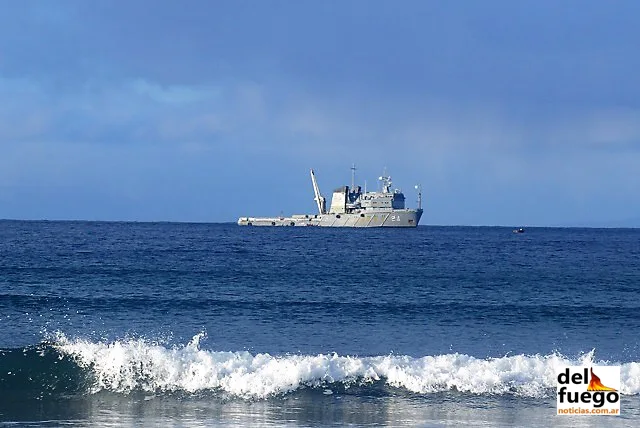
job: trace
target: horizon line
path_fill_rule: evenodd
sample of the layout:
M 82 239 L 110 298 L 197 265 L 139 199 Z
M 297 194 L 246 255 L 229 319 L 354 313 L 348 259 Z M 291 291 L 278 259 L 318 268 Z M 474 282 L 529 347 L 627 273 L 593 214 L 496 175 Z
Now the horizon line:
M 178 220 L 108 220 L 86 219 L 28 219 L 6 218 L 0 218 L 0 222 L 35 222 L 80 223 L 124 223 L 147 224 L 203 224 L 236 225 L 236 221 L 200 221 Z M 521 227 L 525 229 L 532 228 L 542 229 L 542 228 L 565 229 L 640 229 L 640 225 L 634 226 L 627 226 L 583 225 L 535 225 L 523 226 L 519 225 L 483 224 L 420 224 L 416 227 L 458 227 L 481 228 L 519 228 Z

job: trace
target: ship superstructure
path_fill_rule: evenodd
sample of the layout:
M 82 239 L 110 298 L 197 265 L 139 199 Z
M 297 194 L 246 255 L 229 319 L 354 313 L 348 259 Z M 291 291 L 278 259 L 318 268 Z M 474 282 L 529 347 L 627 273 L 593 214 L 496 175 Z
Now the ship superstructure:
M 326 209 L 326 200 L 320 191 L 313 168 L 310 172 L 314 193 L 314 198 L 318 210 L 317 214 L 294 215 L 290 217 L 239 217 L 238 225 L 255 226 L 313 226 L 336 227 L 417 227 L 423 212 L 421 190 L 420 186 L 416 186 L 418 193 L 418 207 L 414 209 L 405 208 L 405 197 L 400 189 L 392 189 L 391 177 L 385 173 L 379 177 L 381 190 L 373 192 L 368 192 L 355 184 L 355 165 L 352 169 L 352 181 L 351 186 L 344 186 L 334 189 L 329 210 Z

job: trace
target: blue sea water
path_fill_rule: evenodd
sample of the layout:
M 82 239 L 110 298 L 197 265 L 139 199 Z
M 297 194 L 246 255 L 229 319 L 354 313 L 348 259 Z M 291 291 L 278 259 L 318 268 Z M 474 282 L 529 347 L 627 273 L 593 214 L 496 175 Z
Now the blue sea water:
M 640 425 L 640 229 L 529 228 L 523 235 L 501 227 L 420 227 L 413 229 L 244 228 L 231 224 L 0 221 L 0 423 L 33 425 L 128 426 L 317 426 L 343 424 L 386 426 L 616 426 Z M 558 366 L 590 364 L 621 366 L 621 417 L 556 416 L 555 382 Z

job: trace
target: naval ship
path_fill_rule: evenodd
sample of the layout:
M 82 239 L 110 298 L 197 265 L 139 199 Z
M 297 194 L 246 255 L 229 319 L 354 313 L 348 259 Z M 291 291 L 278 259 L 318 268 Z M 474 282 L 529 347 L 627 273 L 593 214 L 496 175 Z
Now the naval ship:
M 401 190 L 392 188 L 391 177 L 385 173 L 377 179 L 381 182 L 381 191 L 366 192 L 366 182 L 364 193 L 360 186 L 355 186 L 355 165 L 352 169 L 352 185 L 340 187 L 334 190 L 329 210 L 326 209 L 326 199 L 321 195 L 313 169 L 310 172 L 318 214 L 301 214 L 288 217 L 240 217 L 237 223 L 242 226 L 309 226 L 332 227 L 417 227 L 423 212 L 421 186 L 415 186 L 418 193 L 418 209 L 410 209 L 405 207 L 405 197 Z

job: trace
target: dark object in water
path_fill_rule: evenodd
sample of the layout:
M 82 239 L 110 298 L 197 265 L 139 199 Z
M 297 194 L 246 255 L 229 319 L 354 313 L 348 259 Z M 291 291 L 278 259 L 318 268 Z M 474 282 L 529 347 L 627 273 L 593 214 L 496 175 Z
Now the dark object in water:
M 513 233 L 524 233 L 525 231 L 525 229 L 523 228 L 518 228 L 513 230 Z

